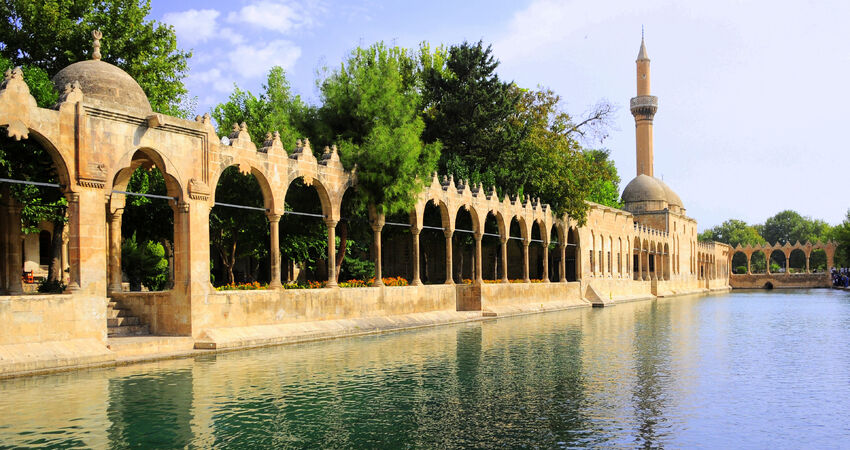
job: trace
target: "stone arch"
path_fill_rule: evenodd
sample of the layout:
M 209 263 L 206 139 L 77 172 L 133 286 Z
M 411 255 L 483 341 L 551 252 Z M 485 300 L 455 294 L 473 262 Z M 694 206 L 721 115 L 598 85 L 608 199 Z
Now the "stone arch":
M 546 227 L 544 221 L 537 219 L 531 219 L 530 224 L 528 237 L 529 245 L 529 254 L 528 258 L 529 268 L 529 277 L 532 279 L 541 279 L 545 280 L 548 276 L 548 248 L 549 236 L 545 233 Z
M 663 275 L 665 280 L 671 280 L 671 260 L 669 244 L 666 241 L 663 245 L 663 249 L 662 260 L 663 261 L 662 268 Z
M 73 162 L 73 156 L 66 156 L 47 136 L 36 129 L 28 128 L 28 137 L 26 139 L 33 141 L 45 151 L 50 157 L 56 172 L 61 188 L 64 192 L 72 191 L 74 183 L 72 178 Z M 0 128 L 4 128 L 9 125 L 0 125 Z
M 789 266 L 794 272 L 799 273 L 805 273 L 808 271 L 806 253 L 802 248 L 793 248 L 789 253 Z
M 582 278 L 581 265 L 581 252 L 580 235 L 576 227 L 567 227 L 565 257 L 565 261 L 566 281 L 577 281 Z
M 731 261 L 732 269 L 733 273 L 740 274 L 746 274 L 750 272 L 749 263 L 749 257 L 744 251 L 740 250 L 735 250 L 732 256 Z
M 237 167 L 240 172 L 244 175 L 252 175 L 257 181 L 263 195 L 263 203 L 267 212 L 274 214 L 284 214 L 283 202 L 275 198 L 275 190 L 272 186 L 267 175 L 263 170 L 252 164 L 241 162 L 233 162 L 232 164 L 226 165 L 222 165 L 211 181 L 210 203 L 214 205 L 216 194 L 216 188 L 221 177 L 229 167 Z M 286 190 L 282 193 L 285 199 Z
M 179 175 L 179 170 L 175 164 L 160 151 L 151 147 L 138 147 L 127 152 L 118 159 L 113 167 L 114 171 L 110 179 L 111 183 L 111 189 L 120 190 L 125 190 L 128 181 L 133 172 L 140 166 L 152 165 L 158 168 L 166 179 L 166 183 L 169 196 L 176 197 L 178 201 L 183 200 L 186 187 L 185 180 Z
M 323 183 L 318 178 L 311 178 L 303 175 L 299 175 L 287 181 L 285 188 L 281 191 L 281 198 L 285 199 L 288 192 L 293 182 L 300 178 L 305 186 L 314 188 L 320 200 L 322 212 L 326 220 L 339 220 L 339 213 L 340 205 L 333 203 L 331 193 Z
M 774 262 L 778 267 L 777 272 L 781 273 L 785 273 L 786 261 L 787 261 L 785 252 L 780 248 L 774 247 L 768 249 L 769 255 L 770 266 L 773 266 Z M 774 268 L 768 266 L 768 273 L 774 273 Z

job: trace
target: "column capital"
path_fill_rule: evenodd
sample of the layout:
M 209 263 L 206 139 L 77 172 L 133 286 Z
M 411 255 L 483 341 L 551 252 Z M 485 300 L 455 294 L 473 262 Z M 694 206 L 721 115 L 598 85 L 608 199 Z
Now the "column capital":
M 280 221 L 282 217 L 282 214 L 266 213 L 266 215 L 270 223 L 276 223 Z
M 333 219 L 329 218 L 324 218 L 323 221 L 328 227 L 334 227 L 337 225 L 338 221 L 338 220 Z
M 414 226 L 409 227 L 411 234 L 415 236 L 416 235 L 420 234 L 421 230 L 421 228 Z
M 444 228 L 443 232 L 445 237 L 447 238 L 451 238 L 453 236 L 454 230 L 455 229 L 448 228 Z

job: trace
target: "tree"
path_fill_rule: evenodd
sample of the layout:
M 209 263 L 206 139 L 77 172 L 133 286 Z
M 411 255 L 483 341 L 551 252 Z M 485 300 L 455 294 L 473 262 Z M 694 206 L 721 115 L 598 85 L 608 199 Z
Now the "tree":
M 439 163 L 440 173 L 451 173 L 460 178 L 469 178 L 473 183 L 482 182 L 486 185 L 500 185 L 493 163 L 499 159 L 500 154 L 516 151 L 524 137 L 521 129 L 510 126 L 509 120 L 516 112 L 522 94 L 511 83 L 503 82 L 495 72 L 499 63 L 492 55 L 492 49 L 481 41 L 474 44 L 467 42 L 450 47 L 445 69 L 435 67 L 427 68 L 423 74 L 423 87 L 425 128 L 423 136 L 425 143 L 442 142 L 443 148 Z
M 385 215 L 411 210 L 418 195 L 429 180 L 440 152 L 440 144 L 435 142 L 428 144 L 423 143 L 422 136 L 425 126 L 420 114 L 422 100 L 415 84 L 417 55 L 406 49 L 397 47 L 389 48 L 382 43 L 377 43 L 369 47 L 355 49 L 341 67 L 321 82 L 323 104 L 319 111 L 319 117 L 327 123 L 333 136 L 338 139 L 343 164 L 349 168 L 357 166 L 357 197 L 362 205 L 373 204 Z
M 818 241 L 826 241 L 828 238 L 830 227 L 827 223 L 821 220 L 814 220 L 809 217 L 805 217 L 794 211 L 790 210 L 786 210 L 780 212 L 766 220 L 761 234 L 770 244 L 777 243 L 783 245 L 787 242 L 793 244 L 797 242 L 804 243 L 807 241 L 814 243 Z
M 835 264 L 839 267 L 850 267 L 850 210 L 848 210 L 844 221 L 840 224 L 832 228 L 829 238 L 837 244 L 837 247 L 835 255 Z
M 177 48 L 176 35 L 172 27 L 147 18 L 150 12 L 150 1 L 128 0 L 7 0 L 0 3 L 0 54 L 14 64 L 42 68 L 50 78 L 71 63 L 91 58 L 92 30 L 99 30 L 103 32 L 102 59 L 123 69 L 138 82 L 147 95 L 153 109 L 158 112 L 184 117 L 191 115 L 193 106 L 183 82 L 188 69 L 187 61 L 192 55 Z
M 139 291 L 143 285 L 153 292 L 165 289 L 168 279 L 168 261 L 165 257 L 165 250 L 160 243 L 149 241 L 137 243 L 136 235 L 134 234 L 122 242 L 121 252 L 122 264 L 122 270 L 126 273 L 129 280 L 131 291 Z
M 749 225 L 743 221 L 735 219 L 730 219 L 712 228 L 706 230 L 699 234 L 698 239 L 701 241 L 715 241 L 725 243 L 733 247 L 740 245 L 744 246 L 748 245 L 757 245 L 765 243 L 765 239 L 759 233 L 755 227 Z

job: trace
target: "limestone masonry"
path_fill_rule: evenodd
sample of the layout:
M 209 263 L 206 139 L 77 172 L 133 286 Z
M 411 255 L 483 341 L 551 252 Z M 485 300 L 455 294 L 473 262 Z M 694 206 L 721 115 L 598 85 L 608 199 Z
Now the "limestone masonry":
M 653 176 L 652 122 L 659 103 L 650 93 L 649 61 L 643 40 L 637 60 L 637 95 L 630 103 L 636 123 L 637 176 L 623 190 L 624 210 L 592 204 L 584 227 L 567 217 L 554 216 L 548 206 L 530 198 L 498 200 L 494 190 L 435 175 L 410 213 L 412 286 L 337 289 L 334 236 L 344 193 L 356 183 L 356 177 L 342 167 L 336 148 L 325 148 L 322 158 L 315 158 L 308 138 L 288 150 L 272 131 L 259 149 L 250 139 L 244 124 L 234 126 L 227 140 L 217 135 L 208 113 L 192 121 L 154 113 L 142 89 L 127 73 L 99 59 L 74 63 L 57 74 L 53 81 L 62 96 L 53 108 L 38 108 L 18 68 L 7 72 L 0 88 L 0 125 L 12 139 L 33 139 L 51 155 L 70 208 L 65 265 L 70 270 L 69 289 L 61 295 L 22 295 L 21 207 L 9 195 L 2 197 L 0 232 L 0 376 L 133 360 L 139 358 L 280 343 L 582 306 L 603 305 L 630 300 L 729 289 L 731 248 L 723 243 L 698 243 L 696 220 L 687 216 L 684 204 L 671 188 Z M 261 187 L 271 231 L 271 289 L 263 291 L 215 291 L 210 282 L 209 216 L 219 176 L 231 165 L 255 176 Z M 164 173 L 174 217 L 173 288 L 160 292 L 122 292 L 121 221 L 127 181 L 136 168 L 153 166 Z M 289 184 L 299 178 L 317 191 L 328 232 L 328 289 L 282 290 L 281 261 L 278 246 L 278 229 Z M 423 285 L 420 279 L 420 236 L 428 203 L 439 207 L 445 239 L 447 284 Z M 453 285 L 452 239 L 459 210 L 470 212 L 475 243 L 473 284 Z M 483 283 L 481 238 L 488 213 L 496 217 L 500 234 L 499 283 Z M 150 331 L 150 336 L 108 337 L 108 323 L 131 322 Z M 513 219 L 521 225 L 522 257 L 508 259 L 508 233 Z M 558 273 L 559 282 L 530 283 L 529 261 L 542 261 L 542 274 Z M 385 218 L 371 214 L 380 260 L 380 234 Z M 528 252 L 535 225 L 544 243 L 540 252 Z M 509 269 L 519 263 L 524 283 L 507 283 Z M 548 246 L 551 235 L 557 236 L 556 258 L 549 258 Z

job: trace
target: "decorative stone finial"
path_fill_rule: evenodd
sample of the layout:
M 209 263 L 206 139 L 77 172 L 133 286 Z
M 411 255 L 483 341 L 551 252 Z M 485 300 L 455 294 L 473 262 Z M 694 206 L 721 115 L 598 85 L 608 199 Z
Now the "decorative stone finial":
M 100 41 L 102 38 L 102 32 L 99 30 L 92 30 L 93 43 L 93 47 L 92 60 L 101 60 L 101 51 L 100 53 L 101 45 Z

